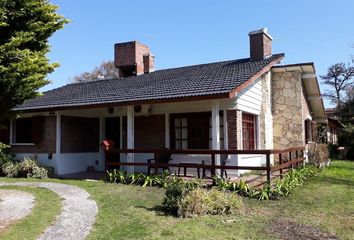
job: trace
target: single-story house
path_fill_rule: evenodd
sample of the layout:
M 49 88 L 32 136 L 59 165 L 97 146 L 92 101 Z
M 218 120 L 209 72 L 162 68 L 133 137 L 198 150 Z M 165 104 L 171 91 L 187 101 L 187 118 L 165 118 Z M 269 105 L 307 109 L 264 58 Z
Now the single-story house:
M 41 164 L 53 167 L 58 175 L 86 171 L 88 167 L 98 170 L 105 170 L 105 157 L 100 145 L 103 139 L 111 139 L 117 148 L 126 149 L 156 148 L 187 149 L 239 149 L 243 150 L 262 149 L 282 149 L 306 144 L 305 132 L 311 121 L 326 122 L 326 116 L 313 62 L 279 65 L 285 54 L 272 54 L 272 38 L 265 28 L 249 32 L 250 48 L 250 56 L 246 58 L 159 70 L 154 69 L 154 57 L 147 46 L 135 41 L 115 44 L 114 62 L 119 71 L 120 78 L 69 84 L 52 90 L 13 109 L 21 117 L 11 120 L 9 138 L 12 150 L 18 158 L 30 155 L 36 157 Z M 264 157 L 256 155 L 239 155 L 228 158 L 226 164 L 256 166 L 264 165 Z M 120 162 L 143 162 L 152 157 L 151 154 L 120 154 Z M 208 160 L 207 156 L 185 155 L 172 156 L 173 162 Z

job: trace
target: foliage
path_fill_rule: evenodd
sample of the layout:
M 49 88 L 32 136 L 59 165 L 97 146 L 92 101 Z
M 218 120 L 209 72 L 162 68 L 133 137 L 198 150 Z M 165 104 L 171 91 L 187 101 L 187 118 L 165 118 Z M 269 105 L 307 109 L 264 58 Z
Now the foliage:
M 328 85 L 330 88 L 330 90 L 326 92 L 325 96 L 329 98 L 331 101 L 337 105 L 337 107 L 340 107 L 344 99 L 343 94 L 344 91 L 353 84 L 352 78 L 354 77 L 354 67 L 347 65 L 343 63 L 338 63 L 329 67 L 326 74 L 320 76 L 322 79 L 324 84 Z
M 44 168 L 39 166 L 37 162 L 37 161 L 34 160 L 30 158 L 26 158 L 22 161 L 17 161 L 13 159 L 11 159 L 3 163 L 0 167 L 2 174 L 3 175 L 10 178 L 18 178 L 16 177 L 24 178 L 22 177 L 29 178 L 37 178 L 41 179 L 49 177 L 48 176 L 48 171 Z
M 242 202 L 240 198 L 237 194 L 229 192 L 221 191 L 214 188 L 209 190 L 201 188 L 197 188 L 187 192 L 183 195 L 178 203 L 178 216 L 185 217 L 190 217 L 204 215 L 213 215 L 232 214 L 236 213 L 238 209 L 242 206 Z
M 345 126 L 345 127 L 340 133 L 338 139 L 338 145 L 348 147 L 348 151 L 346 156 L 346 159 L 354 160 L 354 124 L 349 124 Z
M 329 157 L 329 152 L 326 144 L 320 144 L 314 143 L 316 144 L 309 144 L 308 153 L 309 162 L 314 165 L 319 166 L 321 165 L 321 163 L 328 161 Z
M 180 178 L 176 177 L 173 177 L 169 182 L 166 187 L 165 197 L 162 204 L 166 212 L 176 215 L 178 214 L 179 206 L 183 196 L 185 195 L 189 192 L 197 188 L 201 187 L 201 186 L 200 182 L 194 181 L 184 181 Z
M 109 79 L 118 78 L 119 76 L 119 70 L 114 66 L 114 62 L 112 61 L 106 61 L 104 62 L 103 62 L 93 70 L 90 72 L 85 72 L 75 76 L 72 79 L 73 82 L 83 82 L 96 80 Z
M 339 152 L 338 147 L 340 147 L 336 144 L 329 143 L 327 147 L 328 148 L 329 156 L 330 159 L 337 159 L 338 157 Z
M 10 109 L 22 103 L 26 100 L 37 96 L 36 91 L 40 88 L 49 83 L 47 75 L 52 72 L 59 65 L 56 63 L 50 63 L 47 55 L 50 48 L 48 39 L 53 33 L 62 28 L 67 21 L 60 15 L 56 13 L 57 7 L 46 0 L 16 0 L 12 1 L 4 0 L 0 0 L 0 78 L 0 103 L 0 117 L 6 119 L 10 113 Z

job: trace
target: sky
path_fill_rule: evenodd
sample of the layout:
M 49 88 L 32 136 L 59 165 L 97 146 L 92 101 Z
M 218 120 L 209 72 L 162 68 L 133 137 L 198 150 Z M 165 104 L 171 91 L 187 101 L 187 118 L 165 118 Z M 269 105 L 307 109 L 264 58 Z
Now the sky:
M 273 38 L 273 53 L 285 53 L 285 58 L 281 64 L 290 64 L 308 62 L 314 62 L 318 76 L 326 73 L 327 68 L 334 63 L 341 62 L 349 63 L 354 51 L 354 0 L 299 0 L 295 1 L 285 0 L 254 0 L 250 1 L 224 0 L 180 0 L 176 1 L 156 0 L 145 1 L 141 0 L 50 0 L 54 4 L 60 6 L 58 12 L 72 21 L 50 38 L 51 50 L 49 56 L 50 62 L 59 62 L 60 66 L 49 77 L 52 82 L 40 90 L 45 91 L 70 83 L 73 76 L 91 70 L 102 62 L 108 60 L 113 60 L 113 47 L 115 43 L 135 40 L 148 45 L 155 56 L 155 69 L 161 69 L 249 57 L 249 40 L 248 35 L 250 31 L 266 27 Z M 329 107 L 329 102 L 325 100 L 325 105 Z

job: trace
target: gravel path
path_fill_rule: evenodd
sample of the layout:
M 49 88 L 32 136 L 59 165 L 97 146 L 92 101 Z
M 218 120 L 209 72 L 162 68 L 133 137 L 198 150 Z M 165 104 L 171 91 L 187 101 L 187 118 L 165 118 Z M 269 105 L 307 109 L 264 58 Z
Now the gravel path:
M 0 189 L 0 232 L 10 225 L 30 214 L 32 209 L 34 205 L 34 196 L 31 194 L 26 192 L 15 190 Z
M 57 216 L 55 223 L 44 231 L 45 232 L 38 238 L 41 240 L 68 240 L 73 239 L 77 240 L 84 239 L 89 233 L 91 228 L 95 221 L 95 217 L 98 211 L 97 203 L 91 199 L 89 193 L 79 187 L 63 184 L 47 182 L 30 182 L 8 183 L 0 182 L 0 186 L 10 185 L 13 186 L 20 186 L 39 187 L 48 189 L 54 192 L 63 198 L 62 203 L 63 204 L 61 214 Z

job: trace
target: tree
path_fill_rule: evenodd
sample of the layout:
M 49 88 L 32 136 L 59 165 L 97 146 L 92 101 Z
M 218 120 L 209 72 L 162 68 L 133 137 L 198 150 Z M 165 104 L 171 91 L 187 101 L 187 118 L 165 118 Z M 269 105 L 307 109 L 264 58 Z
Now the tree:
M 96 80 L 109 79 L 114 78 L 118 78 L 119 76 L 119 70 L 114 66 L 114 62 L 112 61 L 106 61 L 104 62 L 103 62 L 93 70 L 90 72 L 85 72 L 76 76 L 75 75 L 72 79 L 73 82 L 82 82 Z
M 56 63 L 49 63 L 49 59 L 46 56 L 50 49 L 48 38 L 55 32 L 63 27 L 68 21 L 62 16 L 56 13 L 57 6 L 50 4 L 48 0 L 0 0 L 0 99 L 0 120 L 11 116 L 11 109 L 29 99 L 37 96 L 37 90 L 50 82 L 46 76 L 53 71 L 59 65 Z
M 320 76 L 322 79 L 324 84 L 325 84 L 331 87 L 332 88 L 325 93 L 325 97 L 328 97 L 332 102 L 336 104 L 339 109 L 342 104 L 343 100 L 343 96 L 342 93 L 353 84 L 352 78 L 354 77 L 354 67 L 347 65 L 343 63 L 338 63 L 329 67 L 326 75 L 322 75 Z

